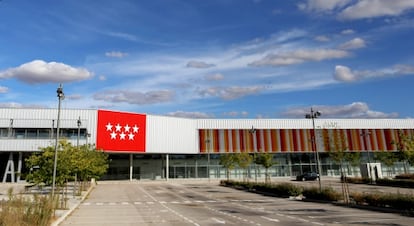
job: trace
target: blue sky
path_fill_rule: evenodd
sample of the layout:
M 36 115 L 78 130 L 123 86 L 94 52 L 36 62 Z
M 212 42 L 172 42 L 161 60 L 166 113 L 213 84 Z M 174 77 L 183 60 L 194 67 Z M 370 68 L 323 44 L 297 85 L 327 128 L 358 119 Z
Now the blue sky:
M 414 110 L 412 95 L 414 80 L 414 0 L 218 0 L 139 0 L 102 1 L 0 0 L 0 107 L 34 107 L 57 108 L 56 88 L 62 83 L 65 95 L 64 108 L 106 109 L 163 115 L 198 118 L 302 118 L 312 108 L 321 111 L 325 118 L 412 118 Z

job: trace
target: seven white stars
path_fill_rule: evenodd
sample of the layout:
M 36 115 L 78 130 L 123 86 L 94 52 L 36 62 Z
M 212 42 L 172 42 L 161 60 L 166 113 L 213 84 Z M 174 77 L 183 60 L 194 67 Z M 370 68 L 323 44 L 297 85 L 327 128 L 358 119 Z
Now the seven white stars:
M 109 121 L 105 126 L 106 127 L 106 131 L 109 131 L 111 140 L 115 140 L 119 138 L 121 140 L 126 140 L 126 139 L 130 140 L 134 140 L 135 136 L 135 134 L 139 132 L 139 127 L 136 125 L 132 126 L 134 127 L 129 126 L 127 123 L 125 126 L 121 126 L 118 122 L 116 125 L 112 125 Z M 132 131 L 131 130 L 132 127 Z

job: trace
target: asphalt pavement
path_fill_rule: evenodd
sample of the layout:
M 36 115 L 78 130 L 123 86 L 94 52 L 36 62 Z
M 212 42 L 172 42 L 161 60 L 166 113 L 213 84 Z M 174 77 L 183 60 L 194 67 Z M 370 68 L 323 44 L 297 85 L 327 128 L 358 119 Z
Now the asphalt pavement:
M 182 180 L 156 181 L 147 180 L 139 181 L 101 181 L 79 196 L 74 196 L 69 190 L 67 209 L 56 211 L 56 220 L 52 225 L 216 225 L 227 224 L 250 225 L 366 225 L 402 226 L 407 225 L 412 225 L 412 218 L 402 216 L 395 213 L 385 213 L 335 206 L 330 204 L 312 203 L 264 196 L 219 186 L 219 180 L 201 180 L 181 179 Z M 389 187 L 371 185 L 349 184 L 351 191 L 369 192 L 414 194 L 413 189 Z M 27 195 L 24 183 L 0 183 L 0 199 L 8 199 L 7 193 L 9 188 L 13 188 L 13 194 Z M 319 181 L 296 181 L 292 178 L 272 178 L 272 182 L 289 182 L 304 186 L 319 186 Z M 338 178 L 322 177 L 321 182 L 322 187 L 328 186 L 341 191 L 341 184 Z

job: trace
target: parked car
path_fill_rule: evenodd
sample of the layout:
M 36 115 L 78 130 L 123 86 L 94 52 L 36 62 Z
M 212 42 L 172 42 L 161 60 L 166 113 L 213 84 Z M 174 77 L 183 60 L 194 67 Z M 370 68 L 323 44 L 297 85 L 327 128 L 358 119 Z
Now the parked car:
M 319 178 L 319 174 L 315 172 L 308 172 L 301 174 L 296 177 L 296 180 L 300 181 L 315 180 Z

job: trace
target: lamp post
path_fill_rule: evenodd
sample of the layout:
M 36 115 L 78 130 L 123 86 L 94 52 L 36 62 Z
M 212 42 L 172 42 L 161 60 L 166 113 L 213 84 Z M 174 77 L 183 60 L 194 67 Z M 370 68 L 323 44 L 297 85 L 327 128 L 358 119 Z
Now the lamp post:
M 369 176 L 370 184 L 372 184 L 372 173 L 371 162 L 370 151 L 368 145 L 368 141 L 367 139 L 370 135 L 371 134 L 370 131 L 366 130 L 364 130 L 360 135 L 364 137 L 366 152 L 367 150 L 368 164 L 369 172 Z
M 211 143 L 210 139 L 206 139 L 205 141 L 207 145 L 207 158 L 208 162 L 207 165 L 208 163 L 207 168 L 208 180 L 210 183 L 210 141 Z
M 308 119 L 312 119 L 312 127 L 313 131 L 312 136 L 312 150 L 315 154 L 316 161 L 317 165 L 319 186 L 319 190 L 321 193 L 322 188 L 321 183 L 321 172 L 319 155 L 316 143 L 316 139 L 315 135 L 316 133 L 315 124 L 315 120 L 313 119 L 317 118 L 321 116 L 321 112 L 317 111 L 315 112 L 312 107 L 311 110 L 310 114 L 306 114 L 305 117 Z
M 79 119 L 77 121 L 78 130 L 77 141 L 77 146 L 79 149 L 79 142 L 80 136 L 80 132 L 81 120 L 79 115 Z
M 253 146 L 254 156 L 254 160 L 255 176 L 255 183 L 257 183 L 257 172 L 256 157 L 256 149 L 254 145 L 254 135 L 256 131 L 256 130 L 252 125 L 252 127 L 249 131 L 250 134 L 252 134 Z
M 64 96 L 62 84 L 59 84 L 61 85 L 57 88 L 58 106 L 57 125 L 57 130 L 55 142 L 55 147 L 53 171 L 52 184 L 52 199 L 54 196 L 56 180 L 56 176 L 57 160 L 57 156 L 59 137 L 59 130 L 60 118 L 61 102 L 64 98 Z

